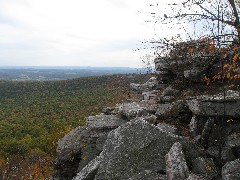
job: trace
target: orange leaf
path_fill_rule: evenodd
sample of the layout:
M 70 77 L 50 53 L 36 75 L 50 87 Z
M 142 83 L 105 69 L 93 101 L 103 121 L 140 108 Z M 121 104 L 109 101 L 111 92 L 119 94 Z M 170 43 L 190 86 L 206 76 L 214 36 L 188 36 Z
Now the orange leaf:
M 194 48 L 190 47 L 188 50 L 189 53 L 192 54 L 194 53 Z

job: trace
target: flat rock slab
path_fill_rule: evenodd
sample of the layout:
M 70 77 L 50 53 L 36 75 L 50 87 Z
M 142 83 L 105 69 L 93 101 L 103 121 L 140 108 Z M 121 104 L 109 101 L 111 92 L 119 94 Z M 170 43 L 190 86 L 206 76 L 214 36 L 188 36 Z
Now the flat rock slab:
M 196 158 L 204 155 L 203 149 L 192 143 L 188 139 L 165 132 L 161 130 L 157 127 L 148 123 L 143 120 L 136 119 L 121 126 L 114 130 L 110 132 L 107 139 L 102 152 L 103 158 L 97 173 L 95 177 L 96 180 L 109 179 L 127 179 L 132 177 L 138 173 L 140 173 L 147 169 L 148 169 L 154 172 L 165 172 L 166 168 L 165 160 L 165 156 L 175 142 L 180 142 L 183 147 L 183 151 L 187 151 L 186 158 L 187 163 L 191 164 L 191 161 Z
M 225 116 L 223 115 L 234 117 L 240 117 L 240 93 L 236 91 L 228 90 L 225 94 L 225 98 L 223 93 L 222 93 L 215 95 L 204 95 L 200 96 L 192 97 L 187 100 L 186 101 L 189 108 L 195 115 L 210 116 Z
M 141 101 L 143 102 L 139 102 L 123 103 L 119 108 L 119 114 L 126 117 L 128 119 L 132 119 L 136 117 L 138 117 L 145 116 L 149 114 L 153 114 L 155 113 L 157 108 L 157 104 L 150 104 L 147 102 L 145 102 Z
M 121 119 L 114 115 L 108 115 L 100 114 L 102 115 L 90 116 L 86 118 L 86 123 L 87 127 L 89 127 L 93 129 L 99 129 L 97 130 L 106 129 L 114 129 L 123 124 L 127 122 L 126 120 Z

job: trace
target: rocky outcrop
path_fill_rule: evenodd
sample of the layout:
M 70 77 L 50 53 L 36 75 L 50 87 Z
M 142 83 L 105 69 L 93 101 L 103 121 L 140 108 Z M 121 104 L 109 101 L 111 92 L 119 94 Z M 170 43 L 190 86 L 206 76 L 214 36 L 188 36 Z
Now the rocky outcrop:
M 136 119 L 119 127 L 113 131 L 109 132 L 108 138 L 105 144 L 102 152 L 103 158 L 102 162 L 94 179 L 126 179 L 131 178 L 134 174 L 139 173 L 147 169 L 149 169 L 155 172 L 166 172 L 165 156 L 175 142 L 180 142 L 182 145 L 184 150 L 187 152 L 186 157 L 187 162 L 191 163 L 191 161 L 197 157 L 205 155 L 201 148 L 187 140 L 186 138 L 174 135 L 161 130 L 155 126 L 150 124 L 145 121 Z
M 191 111 L 196 115 L 209 116 L 223 116 L 240 117 L 240 93 L 235 91 L 229 90 L 225 93 L 226 94 L 222 93 L 212 96 L 213 95 L 205 95 L 194 97 L 189 98 L 187 101 L 188 106 Z
M 213 180 L 217 179 L 230 180 L 240 179 L 240 118 L 240 92 L 231 90 L 213 95 L 200 95 L 196 96 L 191 88 L 180 91 L 178 86 L 173 85 L 175 75 L 179 74 L 185 77 L 186 81 L 197 82 L 201 79 L 196 77 L 203 73 L 204 67 L 193 67 L 194 63 L 186 69 L 181 69 L 181 72 L 174 72 L 172 67 L 177 64 L 171 63 L 164 58 L 156 58 L 156 77 L 152 78 L 144 84 L 131 84 L 132 91 L 139 94 L 142 93 L 142 98 L 136 101 L 130 101 L 111 107 L 104 108 L 101 115 L 93 116 L 86 117 L 86 126 L 76 128 L 59 140 L 58 144 L 56 166 L 58 173 L 56 177 L 60 179 L 89 180 L 115 179 L 132 180 L 152 179 L 161 180 L 171 179 L 172 180 L 184 179 L 191 180 Z
M 113 115 L 99 115 L 97 116 L 90 116 L 86 118 L 87 122 L 86 127 L 78 127 L 74 129 L 69 133 L 59 140 L 57 150 L 57 154 L 58 154 L 56 162 L 56 169 L 58 169 L 57 176 L 67 179 L 71 179 L 75 175 L 77 171 L 79 171 L 83 168 L 92 160 L 99 155 L 102 149 L 106 139 L 108 132 L 127 122 L 124 120 L 120 119 Z

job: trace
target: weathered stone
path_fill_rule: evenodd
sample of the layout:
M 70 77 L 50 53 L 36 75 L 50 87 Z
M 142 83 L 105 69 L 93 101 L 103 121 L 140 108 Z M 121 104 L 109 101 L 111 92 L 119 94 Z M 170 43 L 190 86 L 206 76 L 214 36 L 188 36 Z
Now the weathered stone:
M 203 158 L 197 158 L 193 160 L 192 165 L 193 163 L 192 168 L 192 172 L 195 174 L 204 176 L 210 179 L 212 179 L 216 177 L 217 175 L 217 170 L 215 165 L 212 159 L 208 158 L 209 159 Z
M 71 179 L 75 174 L 77 170 L 79 165 L 79 161 L 81 160 L 81 149 L 86 146 L 87 142 L 88 142 L 88 138 L 90 134 L 90 129 L 89 129 L 85 127 L 78 127 L 74 129 L 70 132 L 71 133 L 66 134 L 63 138 L 58 141 L 57 154 L 56 166 L 55 168 L 59 171 L 55 174 L 57 174 L 57 176 L 63 179 Z
M 94 179 L 95 176 L 100 165 L 102 158 L 101 153 L 100 155 L 96 157 L 96 158 L 92 160 L 72 179 L 75 180 L 87 180 Z
M 94 129 L 98 130 L 105 129 L 114 129 L 123 124 L 127 122 L 126 120 L 121 119 L 114 115 L 98 115 L 94 116 L 90 116 L 86 118 L 86 126 L 91 128 Z
M 175 96 L 179 95 L 180 91 L 175 89 L 171 86 L 169 86 L 162 92 L 162 96 Z
M 209 180 L 209 179 L 205 177 L 200 175 L 196 175 L 191 173 L 187 179 L 185 180 Z
M 150 115 L 148 116 L 144 116 L 136 118 L 135 119 L 141 120 L 145 120 L 147 122 L 151 124 L 156 124 L 157 120 L 157 117 L 154 115 Z
M 175 142 L 180 142 L 183 147 L 183 151 L 188 152 L 186 155 L 186 160 L 191 166 L 191 161 L 197 157 L 204 155 L 203 149 L 192 143 L 186 138 L 167 133 L 161 130 L 157 127 L 148 123 L 145 121 L 136 119 L 121 126 L 114 130 L 110 132 L 107 139 L 102 152 L 103 156 L 103 160 L 99 168 L 95 179 L 127 179 L 133 177 L 137 173 L 139 173 L 147 169 L 149 169 L 155 172 L 164 172 L 166 168 L 165 161 L 165 156 Z
M 204 146 L 207 146 L 208 138 L 211 131 L 214 125 L 214 120 L 213 118 L 209 118 L 205 124 L 205 125 L 202 132 L 201 137 L 201 141 Z
M 147 82 L 142 84 L 130 83 L 130 88 L 134 91 L 140 92 L 145 91 L 156 89 L 158 89 L 158 81 L 156 77 L 151 77 Z
M 171 114 L 171 110 L 173 106 L 173 103 L 168 103 L 164 104 L 159 104 L 155 115 L 159 118 L 170 118 L 174 115 Z
M 186 103 L 184 101 L 180 100 L 173 103 L 171 103 L 159 104 L 155 115 L 159 118 L 164 119 L 168 119 L 175 118 L 179 116 L 181 121 L 185 121 L 186 119 L 187 118 L 187 120 L 188 124 L 190 120 L 192 115 L 191 116 L 191 112 L 186 105 Z M 184 114 L 188 115 L 186 118 L 182 115 Z M 189 116 L 190 114 L 190 118 Z
M 236 160 L 226 163 L 222 168 L 222 179 L 225 180 L 239 180 L 240 178 L 240 159 L 236 159 Z
M 159 92 L 158 90 L 152 90 L 154 91 L 143 92 L 142 95 L 142 100 L 148 101 L 152 100 L 150 101 L 157 101 L 158 100 L 158 96 Z
M 184 154 L 183 155 L 182 145 L 178 142 L 175 142 L 166 156 L 166 169 L 167 179 L 172 180 L 185 180 L 189 175 L 189 169 L 188 169 Z
M 239 92 L 230 90 L 227 90 L 225 94 L 225 98 L 223 93 L 222 93 L 215 95 L 204 95 L 195 97 L 191 97 L 191 98 L 187 100 L 187 102 L 189 109 L 194 113 L 192 114 L 207 116 L 225 116 L 223 115 L 234 117 L 240 117 L 240 97 Z
M 102 151 L 103 149 L 103 147 L 107 138 L 108 134 L 108 132 L 107 132 L 103 134 L 96 140 L 96 148 L 98 151 Z
M 175 126 L 164 123 L 160 123 L 158 124 L 157 125 L 157 126 L 159 129 L 168 133 L 177 134 L 177 128 Z
M 155 113 L 157 108 L 157 104 L 151 104 L 147 102 L 133 102 L 131 103 L 123 103 L 121 107 L 119 109 L 119 114 L 127 118 L 128 119 L 132 119 L 137 117 L 146 116 L 149 114 L 153 114 Z
M 159 173 L 151 171 L 152 170 L 145 170 L 142 172 L 138 173 L 132 177 L 127 180 L 167 180 L 166 175 L 163 175 Z
M 59 170 L 58 175 L 60 178 L 64 178 L 68 179 L 73 177 L 76 173 L 76 172 L 81 170 L 85 166 L 93 159 L 98 156 L 102 149 L 106 139 L 107 135 L 110 131 L 127 122 L 128 121 L 120 119 L 113 115 L 105 115 L 101 114 L 101 115 L 87 117 L 87 127 L 78 127 L 74 129 L 63 137 L 63 138 L 58 141 L 57 153 L 56 168 Z
M 191 120 L 189 126 L 191 137 L 195 138 L 196 136 L 200 134 L 199 132 L 198 121 L 196 116 L 194 115 Z

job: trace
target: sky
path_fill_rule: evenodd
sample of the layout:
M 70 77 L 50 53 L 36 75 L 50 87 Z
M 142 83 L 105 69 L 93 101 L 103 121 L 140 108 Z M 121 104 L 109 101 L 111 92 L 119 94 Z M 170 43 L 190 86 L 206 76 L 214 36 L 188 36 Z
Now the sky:
M 156 33 L 153 24 L 145 22 L 151 17 L 152 8 L 149 4 L 156 3 L 156 0 L 0 0 L 0 66 L 84 66 L 107 67 L 143 67 L 141 59 L 146 53 L 144 49 L 136 50 L 141 46 L 141 42 L 152 38 Z M 163 36 L 176 33 L 177 28 L 173 27 L 170 29 L 157 32 Z M 158 0 L 160 11 L 166 7 L 167 3 L 177 1 L 175 0 Z

